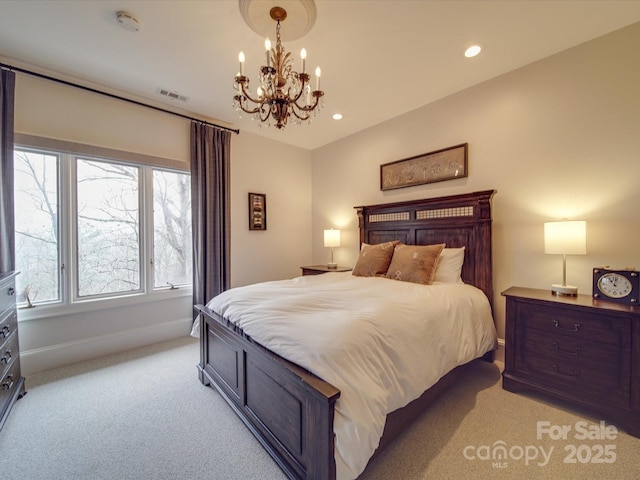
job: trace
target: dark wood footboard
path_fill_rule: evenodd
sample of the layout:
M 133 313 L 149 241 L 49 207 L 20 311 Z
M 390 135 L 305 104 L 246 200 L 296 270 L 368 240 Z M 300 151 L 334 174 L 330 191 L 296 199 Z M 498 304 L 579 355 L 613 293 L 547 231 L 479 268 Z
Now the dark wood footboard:
M 339 390 L 300 367 L 284 359 L 252 341 L 237 328 L 203 305 L 196 305 L 195 309 L 203 315 L 200 326 L 201 346 L 201 359 L 198 369 L 202 384 L 214 386 L 239 416 L 290 479 L 335 480 L 334 440 L 333 425 L 335 403 L 340 395 Z

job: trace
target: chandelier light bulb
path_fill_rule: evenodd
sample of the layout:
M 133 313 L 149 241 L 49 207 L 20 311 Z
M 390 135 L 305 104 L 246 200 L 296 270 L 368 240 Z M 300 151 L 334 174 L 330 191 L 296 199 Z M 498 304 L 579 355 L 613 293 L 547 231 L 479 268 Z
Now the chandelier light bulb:
M 320 82 L 321 70 L 319 66 L 315 68 L 316 82 L 316 91 L 319 91 L 320 89 Z
M 301 72 L 304 73 L 305 73 L 305 69 L 306 57 L 307 53 L 305 48 L 302 48 L 300 52 L 300 54 L 302 65 Z
M 239 61 L 240 65 L 240 75 L 244 76 L 244 68 L 245 56 L 243 52 L 241 51 L 238 56 Z
M 264 43 L 265 47 L 266 59 L 266 64 L 268 68 L 270 65 L 270 58 L 271 42 L 269 38 L 267 36 Z

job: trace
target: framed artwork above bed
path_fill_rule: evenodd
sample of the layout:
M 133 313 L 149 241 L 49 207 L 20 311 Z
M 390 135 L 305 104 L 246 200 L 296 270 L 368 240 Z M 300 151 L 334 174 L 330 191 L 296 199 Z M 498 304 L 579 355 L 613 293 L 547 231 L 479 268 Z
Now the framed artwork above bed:
M 382 191 L 419 185 L 467 177 L 468 173 L 468 143 L 462 144 L 388 163 L 380 165 L 380 187 Z

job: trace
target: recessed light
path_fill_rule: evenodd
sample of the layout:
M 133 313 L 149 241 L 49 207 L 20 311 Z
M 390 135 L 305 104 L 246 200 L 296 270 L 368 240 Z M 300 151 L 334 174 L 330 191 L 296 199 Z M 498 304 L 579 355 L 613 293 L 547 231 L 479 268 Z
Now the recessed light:
M 335 120 L 341 120 L 343 118 L 342 114 L 338 113 L 334 113 L 336 114 L 333 114 L 332 118 Z
M 481 51 L 482 50 L 482 46 L 476 44 L 467 48 L 464 53 L 465 57 L 470 58 L 477 56 Z

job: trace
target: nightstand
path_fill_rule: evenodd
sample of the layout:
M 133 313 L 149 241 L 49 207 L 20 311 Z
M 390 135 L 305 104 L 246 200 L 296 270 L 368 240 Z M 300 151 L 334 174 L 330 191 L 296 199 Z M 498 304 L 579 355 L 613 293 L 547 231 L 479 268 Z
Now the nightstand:
M 313 265 L 311 266 L 304 266 L 300 267 L 302 271 L 302 275 L 314 275 L 323 274 L 329 272 L 347 272 L 353 269 L 349 267 L 342 267 L 338 266 L 337 268 L 330 268 L 325 265 Z
M 505 368 L 503 374 L 503 389 L 514 392 L 527 391 L 539 392 L 588 409 L 610 421 L 633 436 L 640 437 L 640 308 L 593 300 L 590 295 L 581 294 L 576 297 L 559 297 L 546 290 L 512 287 L 501 294 L 506 297 Z

